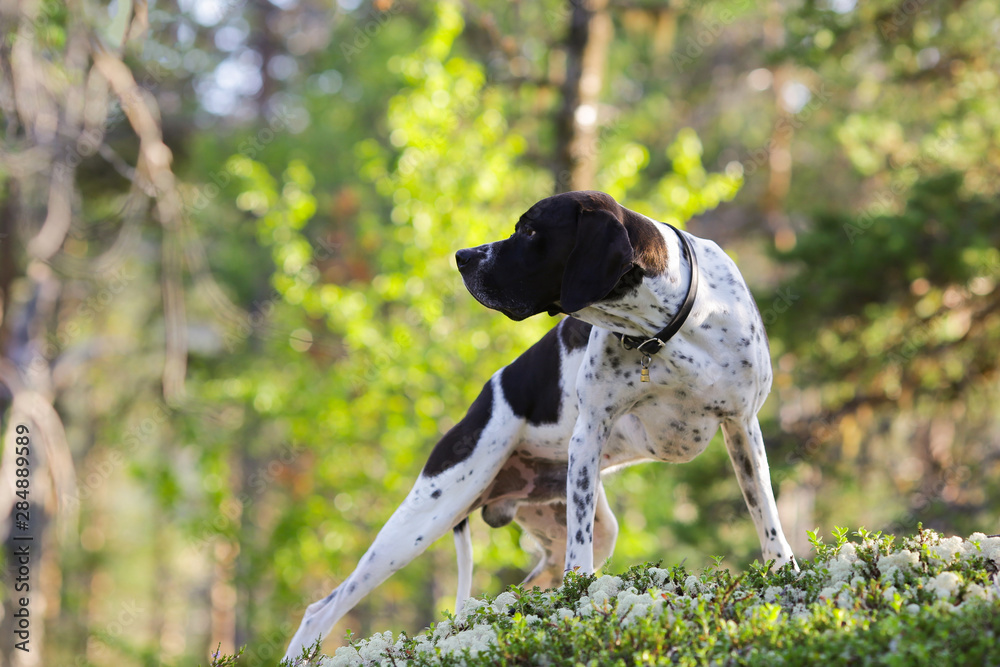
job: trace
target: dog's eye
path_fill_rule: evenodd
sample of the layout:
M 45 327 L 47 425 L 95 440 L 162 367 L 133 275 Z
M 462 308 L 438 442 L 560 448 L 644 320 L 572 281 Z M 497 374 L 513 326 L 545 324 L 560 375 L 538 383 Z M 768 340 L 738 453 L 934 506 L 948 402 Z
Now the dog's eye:
M 530 227 L 526 226 L 525 226 L 521 228 L 522 233 L 529 237 L 533 237 L 536 233 L 535 230 Z

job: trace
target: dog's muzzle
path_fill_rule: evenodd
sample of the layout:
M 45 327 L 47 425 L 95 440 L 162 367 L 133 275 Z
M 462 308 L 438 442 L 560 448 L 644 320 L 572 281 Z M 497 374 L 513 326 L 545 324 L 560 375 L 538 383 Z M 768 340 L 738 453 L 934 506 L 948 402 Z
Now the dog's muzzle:
M 499 312 L 516 321 L 520 321 L 533 314 L 528 309 L 509 303 L 507 299 L 502 298 L 489 274 L 492 267 L 493 256 L 489 244 L 482 246 L 462 249 L 456 252 L 456 263 L 466 287 L 472 296 L 483 305 Z
M 483 280 L 484 260 L 489 256 L 485 246 L 461 249 L 455 254 L 457 267 L 467 288 L 474 297 L 488 307 L 494 307 L 493 299 L 489 299 L 484 293 Z M 485 297 L 489 303 L 484 301 Z
M 462 249 L 456 252 L 456 261 L 458 269 L 464 274 L 467 269 L 474 268 L 482 259 L 486 255 L 485 250 L 480 246 L 475 248 L 468 248 Z

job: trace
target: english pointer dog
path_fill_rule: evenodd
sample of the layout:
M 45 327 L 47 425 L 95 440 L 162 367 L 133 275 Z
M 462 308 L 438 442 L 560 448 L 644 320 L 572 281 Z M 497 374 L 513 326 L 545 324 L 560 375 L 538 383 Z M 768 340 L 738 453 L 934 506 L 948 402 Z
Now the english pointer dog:
M 456 261 L 467 288 L 480 303 L 518 321 L 542 312 L 570 314 L 531 348 L 491 377 L 464 417 L 436 445 L 411 491 L 386 523 L 352 574 L 326 597 L 309 606 L 285 656 L 290 659 L 324 635 L 369 592 L 452 528 L 458 556 L 457 611 L 471 592 L 472 550 L 467 517 L 480 507 L 487 525 L 498 527 L 515 520 L 541 545 L 541 560 L 525 581 L 545 587 L 559 584 L 566 569 L 590 573 L 612 553 L 618 528 L 601 486 L 601 472 L 643 461 L 687 462 L 702 452 L 720 427 L 765 557 L 777 566 L 796 562 L 780 526 L 757 414 L 769 392 L 772 376 L 768 344 L 760 313 L 734 262 L 715 244 L 626 209 L 605 193 L 586 191 L 561 194 L 539 201 L 520 217 L 510 238 L 457 252 Z

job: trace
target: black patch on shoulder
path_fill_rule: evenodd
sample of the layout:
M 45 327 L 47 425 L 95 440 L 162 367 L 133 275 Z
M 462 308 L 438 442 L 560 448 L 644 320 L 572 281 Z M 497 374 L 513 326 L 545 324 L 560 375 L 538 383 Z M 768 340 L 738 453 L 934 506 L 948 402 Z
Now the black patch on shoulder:
M 566 318 L 558 326 L 560 340 L 567 349 L 569 351 L 585 348 L 588 344 L 592 325 L 586 322 L 572 318 Z
M 472 454 L 481 435 L 493 412 L 493 391 L 491 382 L 487 382 L 480 394 L 470 407 L 464 418 L 444 435 L 434 448 L 422 472 L 424 477 L 433 477 L 465 460 Z
M 503 369 L 501 376 L 501 385 L 504 396 L 516 416 L 526 420 L 533 425 L 553 423 L 558 421 L 562 395 L 558 379 L 560 375 L 560 352 L 557 338 L 562 327 L 555 327 L 510 364 Z

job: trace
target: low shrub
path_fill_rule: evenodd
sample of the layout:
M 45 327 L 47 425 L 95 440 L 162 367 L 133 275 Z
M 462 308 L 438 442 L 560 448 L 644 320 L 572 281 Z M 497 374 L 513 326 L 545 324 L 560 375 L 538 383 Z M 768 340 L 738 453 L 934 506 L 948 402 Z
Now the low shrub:
M 747 572 L 737 575 L 717 565 L 695 575 L 680 567 L 636 566 L 620 575 L 591 576 L 569 573 L 563 586 L 550 591 L 512 587 L 495 598 L 470 599 L 461 611 L 414 637 L 384 632 L 337 649 L 334 656 L 303 657 L 295 666 L 315 665 L 323 667 L 506 665 L 806 665 L 829 664 L 886 665 L 1000 665 L 1000 537 L 975 533 L 967 539 L 941 536 L 927 529 L 903 539 L 859 529 L 850 542 L 847 529 L 836 529 L 834 545 L 810 533 L 816 555 L 795 570 L 788 566 L 773 572 L 764 564 L 754 563 Z

